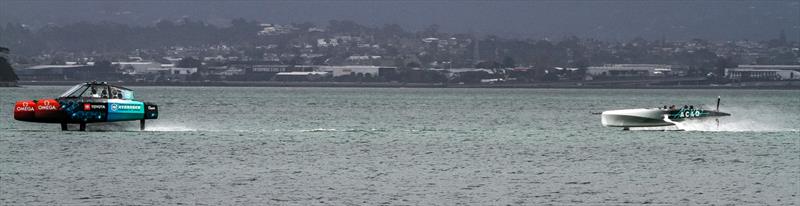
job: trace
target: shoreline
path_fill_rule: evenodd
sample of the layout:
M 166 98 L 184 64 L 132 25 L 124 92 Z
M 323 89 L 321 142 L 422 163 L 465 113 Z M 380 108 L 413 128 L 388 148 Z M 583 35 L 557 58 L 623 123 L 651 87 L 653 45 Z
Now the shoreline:
M 188 87 L 338 87 L 361 88 L 541 88 L 564 89 L 748 89 L 791 90 L 800 89 L 800 81 L 762 82 L 750 82 L 727 85 L 708 85 L 704 84 L 686 85 L 641 85 L 619 84 L 603 84 L 603 82 L 558 82 L 536 83 L 511 83 L 489 84 L 455 84 L 433 83 L 407 83 L 385 82 L 283 82 L 261 81 L 216 81 L 212 82 L 110 82 L 108 83 L 123 86 L 165 86 Z M 16 86 L 71 86 L 84 81 L 19 81 Z
M 19 86 L 16 81 L 0 81 L 0 87 L 17 87 Z

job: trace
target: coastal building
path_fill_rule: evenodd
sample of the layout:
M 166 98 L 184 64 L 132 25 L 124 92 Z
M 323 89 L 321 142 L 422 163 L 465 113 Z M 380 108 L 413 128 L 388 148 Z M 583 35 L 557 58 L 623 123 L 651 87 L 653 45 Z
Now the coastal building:
M 128 75 L 165 75 L 173 77 L 180 76 L 187 76 L 197 72 L 198 68 L 181 68 L 175 67 L 175 64 L 161 64 L 157 62 L 106 62 L 105 66 L 96 64 L 96 62 L 67 62 L 63 65 L 38 65 L 16 70 L 20 77 L 25 80 L 46 81 L 80 80 L 111 79 L 116 79 Z
M 729 68 L 725 69 L 725 77 L 732 80 L 746 81 L 751 80 L 800 80 L 800 65 L 739 65 L 735 68 Z
M 154 68 L 161 67 L 162 64 L 157 62 L 151 62 L 147 61 L 143 62 L 139 61 L 134 61 L 136 62 L 113 62 L 110 64 L 114 65 L 118 65 L 120 69 L 125 70 L 145 70 L 149 68 Z M 94 65 L 94 62 L 90 62 L 86 64 L 89 65 Z
M 331 73 L 327 72 L 279 72 L 274 76 L 273 80 L 276 81 L 316 81 L 323 80 L 326 78 L 331 76 Z
M 309 72 L 316 71 L 317 66 L 307 65 L 293 65 L 275 64 L 270 65 L 254 65 L 247 71 L 247 75 L 252 76 L 257 76 L 262 77 L 256 79 L 267 80 L 271 78 L 275 75 L 282 72 Z
M 289 71 L 290 65 L 280 65 L 274 64 L 276 65 L 252 65 L 250 71 L 256 73 L 265 73 L 263 72 L 269 73 L 273 73 L 284 72 Z
M 270 24 L 266 23 L 268 24 L 260 24 L 260 27 L 263 29 L 257 33 L 260 36 L 266 35 L 270 36 L 283 34 L 287 34 L 298 29 L 298 28 L 291 26 L 293 25 L 288 25 Z
M 196 73 L 198 69 L 196 68 L 188 68 L 168 67 L 156 67 L 152 68 L 149 68 L 138 70 L 134 73 L 131 74 L 154 74 L 175 75 L 190 75 Z
M 465 76 L 487 76 L 492 75 L 496 72 L 494 71 L 489 69 L 475 68 L 451 68 L 447 69 L 431 69 L 432 71 L 436 71 L 444 75 L 449 79 L 459 78 Z
M 672 72 L 672 68 L 670 65 L 650 64 L 609 64 L 611 65 L 595 66 L 591 66 L 587 68 L 586 74 L 590 76 L 597 77 L 660 77 L 669 76 Z
M 319 66 L 318 71 L 325 72 L 330 72 L 333 77 L 345 76 L 349 75 L 356 76 L 369 76 L 373 77 L 394 75 L 396 72 L 396 67 L 367 66 L 355 65 L 351 65 L 347 66 Z
M 87 79 L 92 66 L 88 65 L 35 65 L 37 66 L 26 67 L 28 68 L 16 69 L 15 71 L 20 78 L 24 80 L 53 81 L 65 80 L 74 79 Z

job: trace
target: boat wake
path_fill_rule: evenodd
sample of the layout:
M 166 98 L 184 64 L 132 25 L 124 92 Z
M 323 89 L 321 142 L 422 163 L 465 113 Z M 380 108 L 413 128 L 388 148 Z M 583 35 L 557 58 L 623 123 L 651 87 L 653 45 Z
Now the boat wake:
M 144 131 L 170 132 L 180 132 L 203 131 L 214 131 L 207 128 L 201 128 L 197 126 L 193 125 L 188 125 L 183 123 L 173 122 L 161 120 L 157 120 L 153 121 L 148 121 L 146 127 Z M 135 124 L 131 124 L 126 130 L 134 130 L 139 131 L 138 122 Z
M 773 132 L 800 131 L 795 123 L 799 122 L 796 116 L 792 117 L 777 109 L 763 107 L 737 108 L 727 108 L 726 112 L 728 111 L 733 115 L 718 119 L 719 125 L 715 119 L 710 118 L 701 120 L 689 120 L 681 122 L 673 122 L 677 128 L 687 131 L 703 131 L 748 132 Z
M 327 132 L 384 132 L 387 130 L 379 129 L 346 129 L 326 128 L 317 128 L 315 129 L 291 129 L 287 130 L 281 129 L 276 129 L 272 131 L 277 132 L 313 132 L 311 133 L 318 132 L 322 133 Z

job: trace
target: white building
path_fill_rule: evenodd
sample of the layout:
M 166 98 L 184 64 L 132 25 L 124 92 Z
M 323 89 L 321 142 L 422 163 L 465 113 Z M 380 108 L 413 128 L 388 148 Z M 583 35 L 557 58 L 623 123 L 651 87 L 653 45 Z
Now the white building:
M 134 72 L 128 74 L 159 74 L 180 75 L 188 75 L 193 74 L 197 72 L 197 68 L 188 68 L 168 67 L 152 67 L 154 68 L 136 69 L 135 68 Z
M 262 30 L 257 33 L 259 35 L 272 35 L 287 34 L 292 32 L 293 31 L 297 30 L 299 29 L 291 25 L 268 24 L 260 24 Z
M 381 59 L 382 57 L 383 56 L 371 55 L 352 55 L 348 57 L 347 60 L 354 61 L 361 61 L 377 59 Z
M 184 58 L 178 57 L 164 57 L 162 58 L 174 64 L 176 64 Z
M 126 72 L 137 71 L 143 71 L 148 69 L 149 68 L 159 68 L 161 67 L 161 63 L 155 62 L 112 62 L 112 65 L 119 65 L 119 68 Z
M 318 39 L 317 40 L 317 47 L 328 47 L 330 45 L 327 41 L 326 39 L 322 38 Z
M 273 78 L 274 81 L 314 81 L 326 78 L 326 77 L 330 76 L 330 72 L 278 72 Z
M 438 40 L 440 39 L 436 38 L 430 37 L 432 38 L 425 38 L 421 40 L 426 43 L 430 43 L 436 41 L 440 41 Z
M 389 67 L 369 66 L 361 66 L 354 65 L 350 66 L 320 66 L 317 71 L 327 72 L 331 72 L 334 77 L 344 76 L 353 74 L 354 75 L 365 75 L 369 74 L 371 76 L 379 76 L 381 68 L 387 68 Z
M 598 76 L 621 77 L 649 77 L 666 76 L 671 73 L 672 73 L 672 69 L 670 65 L 648 64 L 610 64 L 612 65 L 596 66 L 591 66 L 587 68 L 587 74 L 591 76 Z
M 288 65 L 253 65 L 252 69 L 250 70 L 253 72 L 284 72 L 289 71 L 290 66 Z
M 725 77 L 729 79 L 736 80 L 800 80 L 800 65 L 738 65 L 738 68 L 731 68 L 725 69 Z

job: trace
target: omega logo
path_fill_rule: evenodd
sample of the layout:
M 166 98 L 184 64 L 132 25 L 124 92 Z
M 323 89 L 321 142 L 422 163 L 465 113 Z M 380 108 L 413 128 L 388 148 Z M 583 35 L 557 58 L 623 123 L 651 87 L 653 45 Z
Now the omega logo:
M 51 105 L 50 101 L 45 100 L 45 101 L 42 102 L 42 105 L 39 105 L 38 108 L 40 110 L 56 110 L 56 107 L 52 105 Z
M 17 106 L 16 111 L 34 111 L 34 108 L 29 106 L 29 103 L 27 102 L 23 102 L 22 105 L 22 107 L 18 107 Z

